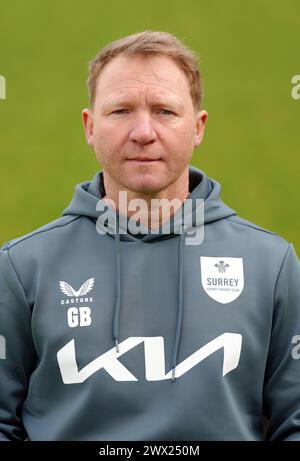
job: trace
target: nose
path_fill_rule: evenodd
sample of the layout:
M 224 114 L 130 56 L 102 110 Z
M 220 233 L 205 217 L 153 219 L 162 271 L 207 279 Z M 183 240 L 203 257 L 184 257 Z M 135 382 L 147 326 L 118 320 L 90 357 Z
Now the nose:
M 157 135 L 152 123 L 151 116 L 145 112 L 137 114 L 134 118 L 133 127 L 129 137 L 131 141 L 144 145 L 153 142 L 157 139 Z

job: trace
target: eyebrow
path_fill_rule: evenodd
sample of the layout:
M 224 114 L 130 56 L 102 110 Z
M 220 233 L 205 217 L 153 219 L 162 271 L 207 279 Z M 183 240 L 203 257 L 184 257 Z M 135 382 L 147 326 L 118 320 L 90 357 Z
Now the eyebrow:
M 184 109 L 184 105 L 180 102 L 175 100 L 168 97 L 164 98 L 165 97 L 158 97 L 153 100 L 153 101 L 152 105 L 156 107 L 157 106 L 170 106 L 175 107 L 179 110 L 183 110 Z M 124 98 L 118 98 L 114 99 L 110 99 L 106 101 L 103 102 L 103 107 L 107 109 L 116 106 L 124 106 L 126 107 L 134 105 L 135 99 L 131 100 Z

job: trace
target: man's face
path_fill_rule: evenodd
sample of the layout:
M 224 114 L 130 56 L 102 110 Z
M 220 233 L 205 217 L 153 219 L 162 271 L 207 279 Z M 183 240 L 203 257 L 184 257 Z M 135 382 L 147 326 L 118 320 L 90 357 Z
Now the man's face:
M 120 190 L 128 190 L 144 194 L 155 194 L 167 188 L 182 176 L 192 156 L 193 150 L 201 142 L 207 113 L 203 111 L 195 114 L 188 81 L 185 75 L 172 59 L 160 55 L 147 58 L 140 56 L 129 57 L 117 56 L 105 66 L 98 77 L 94 110 L 83 110 L 83 119 L 88 143 L 94 148 L 98 162 Z

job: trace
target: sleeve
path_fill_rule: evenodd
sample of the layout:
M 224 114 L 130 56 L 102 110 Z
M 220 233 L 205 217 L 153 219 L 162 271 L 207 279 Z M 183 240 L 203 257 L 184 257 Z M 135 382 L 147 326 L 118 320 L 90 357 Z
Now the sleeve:
M 29 306 L 23 289 L 10 257 L 8 249 L 1 249 L 0 252 L 0 440 L 25 440 L 27 435 L 22 422 L 22 405 L 26 398 L 30 374 L 36 360 L 36 356 L 31 334 L 31 311 Z
M 300 333 L 300 264 L 292 244 L 290 244 L 278 275 L 274 291 L 274 303 L 273 322 L 265 375 L 263 396 L 264 404 L 264 413 L 269 422 L 265 440 L 292 441 L 300 441 Z

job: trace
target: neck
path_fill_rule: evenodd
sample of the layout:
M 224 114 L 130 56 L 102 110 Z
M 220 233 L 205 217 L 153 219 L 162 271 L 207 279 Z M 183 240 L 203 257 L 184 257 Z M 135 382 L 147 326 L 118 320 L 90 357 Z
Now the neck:
M 189 194 L 189 187 L 188 168 L 186 168 L 180 177 L 166 188 L 156 192 L 150 193 L 138 192 L 130 190 L 123 186 L 117 183 L 104 171 L 103 176 L 106 195 L 103 197 L 103 201 L 112 200 L 115 205 L 117 211 L 122 214 L 137 220 L 144 226 L 152 230 L 157 228 L 170 219 L 183 204 Z

